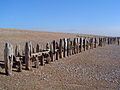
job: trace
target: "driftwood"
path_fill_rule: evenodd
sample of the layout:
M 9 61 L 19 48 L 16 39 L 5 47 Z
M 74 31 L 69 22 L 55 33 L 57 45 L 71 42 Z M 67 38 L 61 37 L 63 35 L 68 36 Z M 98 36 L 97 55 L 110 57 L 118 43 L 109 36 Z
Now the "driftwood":
M 12 75 L 12 71 L 13 61 L 13 46 L 11 44 L 7 43 L 5 45 L 4 53 L 4 57 L 5 69 L 6 75 Z

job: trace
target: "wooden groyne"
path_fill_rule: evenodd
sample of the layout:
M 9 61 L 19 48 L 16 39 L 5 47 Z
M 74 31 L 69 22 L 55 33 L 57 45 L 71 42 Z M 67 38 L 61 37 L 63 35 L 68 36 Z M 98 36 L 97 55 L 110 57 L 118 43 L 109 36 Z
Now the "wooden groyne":
M 15 68 L 17 72 L 22 72 L 23 68 L 25 70 L 30 70 L 34 67 L 35 68 L 39 68 L 40 64 L 41 66 L 45 66 L 45 64 L 49 64 L 51 62 L 55 62 L 53 61 L 58 60 L 60 59 L 69 57 L 69 56 L 77 54 L 87 50 L 92 49 L 99 47 L 102 47 L 108 45 L 115 44 L 119 45 L 120 39 L 119 37 L 76 37 L 71 39 L 69 38 L 63 38 L 58 41 L 54 40 L 53 41 L 46 44 L 46 48 L 43 48 L 45 49 L 40 48 L 39 44 L 36 45 L 36 52 L 34 47 L 33 49 L 32 43 L 30 41 L 25 43 L 25 48 L 23 53 L 20 53 L 20 47 L 19 45 L 14 48 L 16 49 L 13 49 L 13 47 L 10 43 L 6 43 L 5 46 L 4 53 L 5 71 L 6 75 L 12 75 L 12 69 Z M 12 52 L 15 50 L 15 53 Z

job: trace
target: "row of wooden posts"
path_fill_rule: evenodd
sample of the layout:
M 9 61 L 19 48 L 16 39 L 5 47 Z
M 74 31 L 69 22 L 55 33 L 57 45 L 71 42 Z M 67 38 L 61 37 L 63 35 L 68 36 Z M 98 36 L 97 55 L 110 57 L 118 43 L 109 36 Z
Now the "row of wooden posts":
M 71 38 L 73 39 L 68 38 L 64 38 L 59 40 L 59 41 L 54 40 L 51 42 L 46 44 L 46 48 L 45 49 L 41 49 L 38 43 L 36 46 L 36 52 L 35 49 L 33 47 L 31 42 L 26 42 L 25 47 L 24 53 L 22 53 L 21 55 L 19 46 L 16 46 L 15 51 L 15 55 L 13 52 L 13 47 L 10 43 L 6 43 L 5 46 L 4 53 L 5 71 L 6 75 L 11 75 L 12 73 L 13 68 L 17 69 L 15 70 L 19 72 L 20 72 L 24 69 L 25 70 L 30 70 L 33 68 L 31 67 L 39 68 L 40 64 L 42 66 L 49 63 L 63 58 L 68 57 L 72 55 L 80 53 L 87 50 L 99 47 L 102 47 L 106 45 L 113 44 L 117 44 L 119 45 L 120 38 L 116 37 L 77 37 L 75 38 Z

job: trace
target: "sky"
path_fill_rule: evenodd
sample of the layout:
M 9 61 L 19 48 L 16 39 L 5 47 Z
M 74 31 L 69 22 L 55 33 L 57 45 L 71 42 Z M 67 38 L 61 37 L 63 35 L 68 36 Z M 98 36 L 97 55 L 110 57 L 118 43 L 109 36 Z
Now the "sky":
M 61 32 L 74 33 L 93 34 L 101 35 L 114 36 L 120 36 L 120 0 L 0 0 L 0 28 L 9 28 L 28 29 L 37 30 L 55 32 Z

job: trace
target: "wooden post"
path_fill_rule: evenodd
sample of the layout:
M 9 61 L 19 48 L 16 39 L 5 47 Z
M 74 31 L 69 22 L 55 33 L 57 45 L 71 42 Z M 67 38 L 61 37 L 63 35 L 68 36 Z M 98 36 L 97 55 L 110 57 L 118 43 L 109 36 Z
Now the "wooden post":
M 39 44 L 37 44 L 36 49 L 37 54 L 40 50 Z
M 63 57 L 66 57 L 67 55 L 67 51 L 66 53 L 67 47 L 67 39 L 65 38 L 63 39 L 64 43 L 64 48 L 63 53 Z
M 33 58 L 35 58 L 35 68 L 39 68 L 39 60 L 37 56 Z
M 26 42 L 25 49 L 25 63 L 26 67 L 25 65 L 26 69 L 26 70 L 30 70 L 31 69 L 30 64 L 30 56 L 31 52 L 30 48 L 31 50 L 30 43 L 28 42 Z
M 82 38 L 78 39 L 80 40 L 79 43 L 80 41 L 79 45 L 80 43 L 79 48 L 79 52 L 83 51 L 82 50 Z
M 62 39 L 60 39 L 59 44 L 59 57 L 62 58 L 63 58 L 62 51 Z
M 109 46 L 110 42 L 109 36 L 107 40 L 108 40 L 108 44 Z
M 72 53 L 73 51 L 72 41 L 70 41 L 70 55 L 74 54 Z
M 102 38 L 99 38 L 99 46 L 102 47 Z
M 51 54 L 47 54 L 45 55 L 46 57 L 45 58 L 46 64 L 49 64 L 51 60 L 50 55 Z
M 54 39 L 53 41 L 53 54 L 55 54 L 56 47 L 56 43 Z
M 56 53 L 56 60 L 60 59 L 59 58 L 59 50 L 57 50 Z
M 6 75 L 12 75 L 12 71 L 13 61 L 13 46 L 11 44 L 7 43 L 5 45 L 4 53 L 4 57 L 5 69 Z
M 93 38 L 90 38 L 90 49 L 93 49 Z
M 56 54 L 55 52 L 56 56 L 56 60 L 60 59 L 59 58 L 59 46 L 57 41 L 55 47 L 56 45 Z
M 88 50 L 88 44 L 89 44 L 88 40 L 86 40 L 86 50 Z
M 118 44 L 119 46 L 119 36 L 117 39 Z
M 76 45 L 77 53 L 79 53 L 79 38 L 77 38 Z
M 67 39 L 67 56 L 71 55 L 70 54 L 70 39 L 71 38 Z
M 20 46 L 18 45 L 16 45 L 15 50 L 15 56 L 20 56 Z
M 46 50 L 50 50 L 50 44 L 48 42 L 46 45 Z
M 56 58 L 56 42 L 57 41 L 53 40 L 53 57 L 54 61 L 53 59 L 54 62 Z
M 43 54 L 40 59 L 40 63 L 42 66 L 45 65 L 44 56 Z
M 97 45 L 97 41 L 95 37 L 94 39 L 94 48 L 98 47 L 97 46 L 96 43 Z
M 17 70 L 18 72 L 22 72 L 22 65 L 21 60 L 16 62 L 18 63 L 18 69 Z
M 74 50 L 74 54 L 78 53 L 76 51 L 76 38 L 74 38 L 73 43 Z
M 85 52 L 86 46 L 85 40 L 86 41 L 84 37 L 83 42 L 83 48 Z
M 54 50 L 53 45 L 54 47 L 53 43 L 53 41 L 50 45 L 50 53 L 51 61 L 53 62 L 55 60 L 54 57 Z

